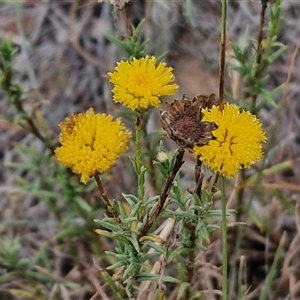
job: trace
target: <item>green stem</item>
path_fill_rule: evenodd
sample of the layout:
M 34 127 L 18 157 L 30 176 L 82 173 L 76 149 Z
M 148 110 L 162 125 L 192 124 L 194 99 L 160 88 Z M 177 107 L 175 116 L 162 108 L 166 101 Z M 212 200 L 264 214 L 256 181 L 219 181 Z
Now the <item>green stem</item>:
M 227 0 L 221 0 L 222 5 L 221 16 L 221 28 L 220 49 L 220 73 L 219 94 L 219 104 L 220 110 L 223 110 L 225 98 L 225 63 L 226 43 L 226 32 L 227 12 Z
M 144 197 L 144 175 L 142 171 L 142 155 L 141 142 L 142 126 L 142 122 L 143 116 L 141 113 L 137 113 L 136 121 L 135 125 L 136 133 L 135 148 L 136 156 L 135 160 L 136 172 L 138 180 L 138 197 L 140 201 L 142 201 Z
M 265 23 L 265 14 L 267 7 L 267 0 L 261 0 L 262 8 L 261 6 L 260 19 L 260 23 L 258 35 L 257 40 L 256 64 L 256 68 L 254 76 L 254 84 L 257 82 L 263 69 L 261 65 L 262 58 L 263 52 L 263 46 L 262 42 L 264 37 L 263 34 Z M 256 109 L 255 109 L 257 97 L 259 95 L 255 94 L 254 94 L 252 98 L 252 103 L 251 112 L 255 114 Z
M 272 288 L 272 284 L 274 281 L 275 276 L 278 271 L 280 266 L 279 265 L 280 259 L 282 256 L 284 249 L 285 244 L 286 246 L 287 238 L 287 233 L 284 231 L 282 235 L 277 249 L 275 253 L 274 259 L 270 270 L 268 274 L 265 282 L 263 286 L 262 290 L 260 294 L 259 300 L 264 300 L 269 299 L 269 296 Z
M 222 300 L 228 300 L 228 265 L 227 242 L 227 231 L 226 208 L 225 185 L 225 180 L 223 176 L 221 178 L 221 199 L 222 221 L 221 229 L 222 231 Z M 221 14 L 221 27 L 220 50 L 220 72 L 219 95 L 219 109 L 222 111 L 224 107 L 225 97 L 225 64 L 226 42 L 226 33 L 227 11 L 227 0 L 221 0 L 222 7 Z
M 136 130 L 135 133 L 136 137 L 135 142 L 136 160 L 135 162 L 136 162 L 137 173 L 140 171 L 141 167 L 141 160 L 142 156 L 141 151 L 141 129 L 142 116 L 138 113 L 136 117 L 135 130 Z
M 115 280 L 105 271 L 102 271 L 101 273 L 102 277 L 109 286 L 111 289 L 113 293 L 116 300 L 120 300 L 124 299 L 124 293 L 121 292 L 125 289 L 122 285 L 120 289 L 120 283 L 117 284 Z
M 144 196 L 145 192 L 144 181 L 145 172 L 144 167 L 142 163 L 142 150 L 141 145 L 142 127 L 143 113 L 138 112 L 136 116 L 135 131 L 135 154 L 136 154 L 134 163 L 137 177 L 138 189 L 138 202 L 136 203 L 138 206 L 138 203 L 143 203 Z M 139 205 L 139 209 L 137 213 L 138 220 L 142 221 L 143 213 L 143 205 Z
M 221 178 L 221 200 L 222 220 L 221 228 L 222 232 L 222 300 L 227 300 L 228 298 L 228 263 L 227 242 L 227 220 L 226 205 L 225 184 L 225 180 L 223 176 Z

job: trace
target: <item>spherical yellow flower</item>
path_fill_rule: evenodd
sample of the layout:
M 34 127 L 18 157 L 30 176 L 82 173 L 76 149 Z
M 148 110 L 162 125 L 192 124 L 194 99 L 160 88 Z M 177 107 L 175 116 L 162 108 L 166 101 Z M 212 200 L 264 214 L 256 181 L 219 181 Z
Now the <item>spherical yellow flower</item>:
M 59 125 L 61 129 L 59 140 L 62 145 L 54 151 L 58 161 L 66 167 L 71 168 L 74 173 L 81 174 L 81 182 L 86 183 L 90 177 L 97 172 L 101 173 L 106 172 L 114 165 L 120 154 L 126 151 L 131 134 L 123 125 L 120 119 L 113 120 L 112 116 L 104 114 L 95 114 L 91 107 L 86 113 L 73 114 L 68 117 Z
M 157 67 L 155 57 L 147 57 L 130 61 L 122 61 L 117 64 L 113 73 L 107 73 L 110 77 L 110 82 L 113 83 L 114 87 L 112 91 L 114 95 L 114 101 L 117 103 L 122 103 L 133 111 L 140 110 L 145 110 L 151 107 L 157 107 L 160 103 L 159 97 L 161 96 L 174 94 L 178 88 L 178 84 L 169 84 L 174 80 L 174 76 L 172 73 L 172 68 L 166 66 L 166 63 L 159 63 Z
M 219 127 L 217 129 L 212 131 L 213 138 L 207 145 L 194 147 L 194 154 L 201 156 L 201 160 L 209 167 L 216 172 L 218 172 L 222 175 L 231 177 L 235 176 L 238 169 L 250 167 L 253 163 L 259 160 L 263 155 L 261 143 L 265 141 L 266 138 L 260 122 L 256 117 L 249 112 L 245 111 L 240 111 L 238 106 L 230 104 L 226 104 L 223 111 L 219 111 L 219 107 L 214 106 L 212 109 L 205 109 L 203 112 L 204 116 L 202 121 L 213 122 Z

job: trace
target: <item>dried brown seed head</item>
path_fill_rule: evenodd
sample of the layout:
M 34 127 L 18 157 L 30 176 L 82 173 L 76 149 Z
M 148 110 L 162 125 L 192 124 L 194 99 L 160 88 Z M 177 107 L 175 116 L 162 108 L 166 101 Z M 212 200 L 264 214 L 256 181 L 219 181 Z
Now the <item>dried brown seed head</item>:
M 206 144 L 212 137 L 211 131 L 217 128 L 216 124 L 209 122 L 201 122 L 203 116 L 202 111 L 203 108 L 211 108 L 215 105 L 217 106 L 219 102 L 214 93 L 210 95 L 199 95 L 191 100 L 185 95 L 183 95 L 182 100 L 175 100 L 171 103 L 166 103 L 166 110 L 161 112 L 161 123 L 170 138 L 175 141 L 180 148 L 185 148 L 191 151 L 195 145 L 201 146 Z

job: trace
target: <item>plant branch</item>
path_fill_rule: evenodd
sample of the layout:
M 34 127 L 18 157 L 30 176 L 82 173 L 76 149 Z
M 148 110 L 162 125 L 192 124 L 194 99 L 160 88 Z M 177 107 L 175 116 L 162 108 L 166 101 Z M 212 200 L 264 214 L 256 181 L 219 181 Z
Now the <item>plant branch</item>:
M 261 7 L 260 18 L 259 33 L 258 31 L 257 43 L 256 62 L 256 68 L 254 76 L 255 79 L 258 79 L 260 75 L 261 70 L 260 66 L 262 58 L 263 50 L 263 32 L 265 24 L 265 13 L 267 8 L 267 4 L 268 0 L 261 0 L 262 5 Z M 257 98 L 257 96 L 255 93 L 252 98 L 252 111 L 255 111 L 255 106 Z
M 202 161 L 201 162 L 199 155 L 197 158 L 195 169 L 195 180 L 196 186 L 194 192 L 196 195 L 200 197 L 203 180 L 203 177 L 201 173 Z
M 138 197 L 140 201 L 142 201 L 144 197 L 144 178 L 143 180 L 144 175 L 141 168 L 142 168 L 142 155 L 141 142 L 142 126 L 143 114 L 141 113 L 137 113 L 135 127 L 136 133 L 135 148 L 136 156 L 135 160 L 136 172 L 138 179 Z
M 146 223 L 142 228 L 139 234 L 138 239 L 147 234 L 147 233 L 153 224 L 156 219 L 160 214 L 162 211 L 167 198 L 169 195 L 172 185 L 173 182 L 177 173 L 183 164 L 184 163 L 183 158 L 184 152 L 185 151 L 180 149 L 176 157 L 176 160 L 174 164 L 173 168 L 169 173 L 163 190 L 160 196 L 159 201 L 157 207 L 154 212 L 148 219 Z
M 219 107 L 221 111 L 223 110 L 225 99 L 225 63 L 226 43 L 226 32 L 227 12 L 227 0 L 220 0 L 222 1 L 221 22 L 221 28 L 220 49 L 220 73 L 219 94 Z
M 227 300 L 228 298 L 228 263 L 227 242 L 227 220 L 226 205 L 225 184 L 225 179 L 222 175 L 221 180 L 221 201 L 222 221 L 221 225 L 222 235 L 222 300 Z
M 94 175 L 95 180 L 97 184 L 97 186 L 101 196 L 107 207 L 108 211 L 112 213 L 114 217 L 115 217 L 118 221 L 119 217 L 114 210 L 112 205 L 103 186 L 98 172 Z

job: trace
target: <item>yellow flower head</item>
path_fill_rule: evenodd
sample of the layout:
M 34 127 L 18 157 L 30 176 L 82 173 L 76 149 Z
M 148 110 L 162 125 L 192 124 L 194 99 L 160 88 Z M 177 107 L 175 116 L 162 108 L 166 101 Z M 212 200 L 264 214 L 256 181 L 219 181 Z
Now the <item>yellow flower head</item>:
M 213 122 L 219 127 L 217 129 L 212 131 L 213 138 L 207 145 L 194 147 L 194 155 L 201 155 L 201 160 L 209 167 L 216 172 L 219 172 L 221 175 L 234 177 L 238 169 L 250 167 L 255 162 L 261 158 L 263 153 L 262 150 L 261 143 L 266 140 L 265 133 L 259 120 L 249 112 L 245 111 L 240 112 L 239 107 L 231 104 L 225 104 L 223 112 L 218 109 L 220 108 L 215 106 L 211 109 L 205 109 L 203 112 L 204 116 L 202 121 Z
M 148 56 L 140 59 L 134 59 L 131 61 L 121 61 L 115 68 L 114 73 L 107 73 L 110 77 L 110 82 L 114 84 L 112 91 L 114 95 L 114 101 L 117 103 L 122 103 L 133 111 L 140 110 L 145 110 L 151 107 L 157 107 L 160 103 L 159 97 L 161 96 L 174 94 L 178 88 L 177 84 L 169 84 L 174 80 L 174 76 L 172 73 L 172 68 L 166 66 L 166 63 L 159 63 L 157 67 L 155 56 L 149 57 Z
M 62 146 L 55 150 L 55 154 L 59 162 L 68 168 L 72 168 L 72 171 L 77 174 L 81 174 L 81 182 L 86 183 L 90 177 L 97 172 L 101 173 L 106 172 L 114 165 L 120 154 L 126 151 L 131 134 L 123 125 L 120 119 L 114 121 L 110 115 L 102 114 L 95 114 L 91 107 L 86 113 L 72 114 L 68 117 L 59 125 L 61 129 L 59 140 Z

